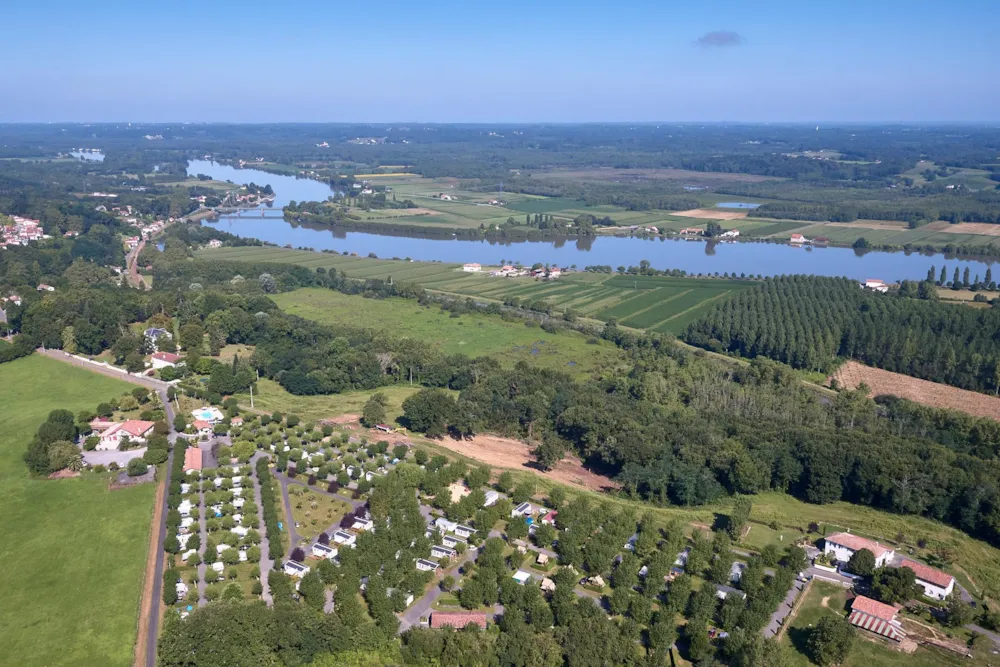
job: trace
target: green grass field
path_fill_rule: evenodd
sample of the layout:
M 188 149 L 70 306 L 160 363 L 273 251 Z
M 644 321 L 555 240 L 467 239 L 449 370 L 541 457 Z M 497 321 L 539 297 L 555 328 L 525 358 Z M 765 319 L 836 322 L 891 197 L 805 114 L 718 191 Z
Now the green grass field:
M 0 534 L 0 600 L 0 662 L 23 665 L 132 665 L 138 610 L 147 552 L 155 486 L 149 485 L 111 492 L 106 477 L 83 474 L 81 478 L 55 481 L 30 479 L 21 457 L 35 431 L 52 409 L 63 408 L 73 411 L 95 407 L 98 402 L 129 390 L 132 385 L 36 355 L 0 365 Z
M 307 421 L 316 421 L 349 413 L 360 414 L 365 403 L 375 391 L 354 391 L 338 394 L 311 396 L 299 396 L 290 394 L 276 382 L 263 378 L 257 382 L 257 389 L 254 394 L 254 409 L 271 413 L 278 411 L 284 414 L 292 413 Z M 413 386 L 391 386 L 383 387 L 378 390 L 386 394 L 388 401 L 386 409 L 387 419 L 394 422 L 402 413 L 402 401 L 420 389 L 419 385 Z M 238 395 L 241 405 L 249 408 L 250 402 L 248 393 Z
M 242 261 L 264 261 L 297 264 L 311 268 L 332 268 L 352 278 L 409 281 L 435 292 L 458 297 L 471 297 L 479 301 L 502 302 L 511 296 L 530 301 L 543 300 L 560 312 L 570 309 L 585 317 L 601 320 L 616 318 L 624 325 L 663 333 L 676 334 L 716 303 L 752 286 L 754 282 L 720 279 L 677 278 L 654 276 L 618 276 L 578 272 L 568 274 L 555 281 L 542 281 L 530 278 L 493 278 L 485 273 L 466 273 L 454 264 L 364 258 L 269 247 L 243 247 L 198 251 L 197 258 Z M 449 340 L 456 335 L 461 347 L 468 346 L 467 329 L 449 332 Z M 382 319 L 373 312 L 371 318 L 360 312 L 350 315 L 364 327 L 366 322 Z M 419 321 L 411 324 L 416 327 L 427 324 Z M 457 349 L 468 354 L 475 354 L 465 349 Z
M 512 366 L 520 360 L 546 368 L 577 374 L 587 374 L 620 359 L 620 353 L 609 343 L 588 344 L 586 337 L 575 332 L 548 333 L 537 327 L 529 327 L 520 321 L 507 322 L 496 316 L 474 313 L 455 317 L 435 306 L 422 306 L 410 299 L 370 299 L 317 288 L 299 290 L 273 296 L 274 301 L 287 312 L 320 322 L 333 324 L 342 323 L 379 330 L 393 336 L 418 339 L 429 343 L 445 354 L 461 353 L 470 357 L 493 356 L 505 365 Z
M 939 667 L 948 667 L 962 665 L 989 665 L 988 655 L 975 656 L 971 659 L 961 657 L 956 654 L 934 648 L 920 647 L 910 655 L 893 649 L 890 643 L 870 638 L 864 630 L 859 629 L 852 649 L 842 667 Z M 814 664 L 805 653 L 810 629 L 826 616 L 838 615 L 846 617 L 847 590 L 836 584 L 817 580 L 813 582 L 803 601 L 797 615 L 780 642 L 792 648 L 793 665 L 807 667 Z

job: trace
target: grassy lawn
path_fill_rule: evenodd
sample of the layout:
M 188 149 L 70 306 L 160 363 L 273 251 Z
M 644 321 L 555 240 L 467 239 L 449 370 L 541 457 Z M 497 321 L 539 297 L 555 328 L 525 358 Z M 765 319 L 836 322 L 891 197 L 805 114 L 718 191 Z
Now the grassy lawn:
M 363 407 L 374 391 L 352 391 L 339 394 L 311 396 L 297 396 L 289 393 L 276 382 L 263 378 L 257 382 L 257 390 L 254 395 L 254 406 L 256 410 L 272 413 L 278 411 L 284 414 L 293 413 L 306 421 L 315 421 L 348 413 L 360 414 Z M 386 409 L 387 417 L 391 422 L 402 414 L 402 402 L 408 397 L 419 390 L 421 386 L 389 386 L 378 389 L 386 395 L 389 401 Z M 249 394 L 237 395 L 242 406 L 249 407 Z
M 51 409 L 66 408 L 76 412 L 131 389 L 131 385 L 37 355 L 0 365 L 0 497 L 4 511 L 0 516 L 0 570 L 6 574 L 0 580 L 0 654 L 15 665 L 128 665 L 132 664 L 140 595 L 148 544 L 154 485 L 109 492 L 106 478 L 86 474 L 76 479 L 54 481 L 30 479 L 21 457 L 32 435 Z
M 351 506 L 345 502 L 331 497 L 323 493 L 316 492 L 304 485 L 298 484 L 292 484 L 288 487 L 294 520 L 298 525 L 295 531 L 306 540 L 311 540 L 337 522 L 347 513 L 351 510 Z
M 956 654 L 932 648 L 920 647 L 911 655 L 894 650 L 889 642 L 869 638 L 864 630 L 858 629 L 854 645 L 842 667 L 895 667 L 927 667 L 967 665 L 987 665 L 986 656 L 979 656 L 972 659 L 960 657 Z M 834 615 L 846 616 L 847 591 L 839 585 L 816 580 L 812 584 L 794 620 L 782 639 L 782 643 L 792 648 L 793 664 L 807 667 L 813 664 L 806 655 L 806 647 L 810 630 L 824 617 Z
M 317 288 L 307 288 L 273 296 L 274 301 L 287 312 L 328 324 L 345 323 L 380 330 L 394 336 L 413 338 L 428 342 L 445 354 L 461 353 L 471 357 L 493 356 L 505 365 L 512 366 L 519 361 L 525 361 L 533 365 L 574 374 L 586 374 L 620 359 L 620 353 L 609 343 L 588 344 L 586 336 L 573 332 L 548 333 L 537 327 L 529 327 L 521 322 L 507 322 L 496 316 L 475 313 L 454 317 L 435 306 L 426 307 L 408 299 L 370 299 Z

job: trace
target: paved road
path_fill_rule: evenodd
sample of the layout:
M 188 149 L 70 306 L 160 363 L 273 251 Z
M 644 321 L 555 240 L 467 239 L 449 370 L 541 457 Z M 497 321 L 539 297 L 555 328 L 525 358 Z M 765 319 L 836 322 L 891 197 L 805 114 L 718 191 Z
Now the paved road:
M 261 486 L 256 471 L 256 461 L 260 458 L 269 458 L 262 452 L 256 452 L 250 461 L 253 471 L 252 475 L 254 486 L 254 497 L 257 508 L 258 522 L 258 531 L 261 536 L 261 559 L 259 564 L 260 570 L 260 580 L 262 588 L 262 598 L 268 606 L 273 606 L 273 599 L 269 590 L 268 577 L 274 563 L 269 554 L 269 542 L 264 522 L 261 495 Z
M 796 600 L 807 584 L 797 579 L 787 593 L 785 598 L 772 615 L 769 624 L 762 632 L 765 637 L 772 637 L 776 636 L 794 606 Z
M 91 371 L 119 379 L 126 382 L 139 385 L 158 392 L 162 390 L 161 399 L 166 402 L 165 390 L 170 384 L 157 379 L 144 376 L 137 376 L 99 362 L 91 362 L 68 354 L 60 350 L 38 349 L 37 353 Z M 172 416 L 168 423 L 172 426 Z
M 155 667 L 160 620 L 160 614 L 165 554 L 163 547 L 167 529 L 166 524 L 167 511 L 163 511 L 160 524 L 157 528 L 158 534 L 157 552 L 150 610 L 149 629 L 149 636 L 146 648 L 146 667 Z M 159 387 L 157 392 L 164 407 L 166 421 L 171 432 L 168 436 L 171 443 L 176 443 L 177 435 L 173 430 L 174 408 L 167 398 L 165 388 Z M 169 492 L 174 454 L 174 446 L 170 450 L 166 464 L 166 482 L 164 486 L 162 502 L 166 504 L 166 498 Z M 137 380 L 142 380 L 133 376 L 128 376 Z
M 318 536 L 310 540 L 306 540 L 297 533 L 293 517 L 292 506 L 288 490 L 288 484 L 300 484 L 307 487 L 310 491 L 329 496 L 350 504 L 352 511 L 366 505 L 367 499 L 355 499 L 326 491 L 315 486 L 309 487 L 302 482 L 288 477 L 282 473 L 273 473 L 280 483 L 283 502 L 286 510 L 287 523 L 290 536 L 290 551 L 304 543 L 303 549 L 317 542 Z M 339 526 L 339 521 L 327 529 L 328 533 Z
M 203 486 L 201 486 L 199 493 L 199 526 L 200 544 L 198 552 L 202 557 L 197 569 L 198 575 L 198 581 L 197 586 L 199 598 L 197 606 L 201 607 L 207 604 L 205 593 L 207 586 L 205 575 L 208 567 L 205 561 L 205 556 L 207 552 L 207 524 L 206 511 Z M 215 558 L 215 554 L 212 554 L 214 563 Z
M 287 477 L 281 474 L 275 473 L 275 475 L 278 479 L 284 507 L 285 511 L 285 519 L 284 524 L 290 536 L 290 542 L 289 553 L 296 548 L 298 544 L 301 540 L 301 536 L 297 533 L 290 498 L 288 492 L 288 485 L 289 481 Z
M 411 627 L 419 624 L 421 617 L 429 614 L 432 605 L 443 593 L 437 581 L 427 593 L 417 600 L 408 608 L 398 615 L 400 622 L 399 633 L 403 633 Z M 478 550 L 469 549 L 441 575 L 451 574 L 476 558 Z M 492 530 L 487 537 L 501 537 L 502 533 L 496 530 Z

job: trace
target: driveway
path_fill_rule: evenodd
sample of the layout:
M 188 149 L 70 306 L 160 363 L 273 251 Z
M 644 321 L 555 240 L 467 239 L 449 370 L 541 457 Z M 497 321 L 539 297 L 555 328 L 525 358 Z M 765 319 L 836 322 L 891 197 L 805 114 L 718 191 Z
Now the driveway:
M 124 451 L 112 450 L 99 450 L 87 451 L 85 450 L 81 452 L 83 461 L 91 466 L 102 465 L 106 467 L 112 463 L 116 463 L 120 468 L 125 468 L 131 460 L 142 457 L 146 451 L 146 447 Z
M 797 578 L 783 600 L 772 615 L 769 623 L 762 632 L 765 638 L 773 637 L 777 635 L 785 620 L 791 612 L 796 600 L 808 582 L 799 581 Z

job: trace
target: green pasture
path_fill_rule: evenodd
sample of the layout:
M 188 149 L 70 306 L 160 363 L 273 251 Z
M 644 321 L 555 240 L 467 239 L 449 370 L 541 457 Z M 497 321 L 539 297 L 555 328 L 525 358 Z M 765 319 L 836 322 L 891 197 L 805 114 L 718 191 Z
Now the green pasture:
M 148 548 L 154 484 L 110 492 L 106 475 L 83 474 L 80 478 L 60 480 L 32 479 L 21 459 L 31 438 L 50 411 L 62 408 L 77 412 L 132 389 L 127 383 L 37 355 L 0 365 L 0 503 L 5 510 L 0 515 L 0 571 L 5 573 L 0 579 L 0 653 L 10 665 L 132 665 L 138 613 Z

